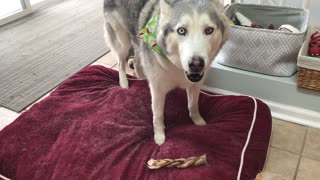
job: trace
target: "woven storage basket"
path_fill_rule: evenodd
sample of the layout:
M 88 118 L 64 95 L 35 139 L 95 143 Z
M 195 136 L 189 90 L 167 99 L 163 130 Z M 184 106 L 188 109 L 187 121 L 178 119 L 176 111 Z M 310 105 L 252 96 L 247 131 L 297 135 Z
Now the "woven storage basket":
M 310 35 L 316 31 L 320 31 L 320 26 L 309 25 L 308 31 L 305 42 L 304 42 L 302 47 L 300 50 L 298 58 L 298 78 L 297 83 L 299 87 L 315 90 L 320 91 L 320 57 L 314 57 L 308 56 L 308 47 L 310 40 Z
M 292 76 L 297 70 L 297 57 L 306 33 L 309 15 L 309 11 L 305 9 L 299 8 L 283 7 L 263 5 L 243 4 L 239 4 L 235 3 L 226 8 L 225 13 L 230 19 L 234 19 L 235 13 L 239 12 L 250 19 L 255 22 L 259 22 L 263 27 L 267 27 L 268 23 L 272 23 L 276 29 L 277 29 L 284 24 L 289 24 L 295 27 L 301 31 L 301 33 L 295 33 L 281 32 L 277 30 L 259 29 L 239 26 L 235 25 L 231 27 L 231 34 L 230 38 L 223 47 L 216 58 L 217 62 L 223 65 L 255 72 L 276 76 Z

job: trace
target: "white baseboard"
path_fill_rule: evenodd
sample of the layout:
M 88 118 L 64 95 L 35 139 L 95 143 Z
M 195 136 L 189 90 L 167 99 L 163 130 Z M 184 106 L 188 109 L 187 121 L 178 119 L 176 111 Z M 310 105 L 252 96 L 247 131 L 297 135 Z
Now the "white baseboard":
M 275 102 L 262 99 L 260 99 L 268 105 L 272 113 L 272 117 L 274 118 L 299 124 L 304 125 L 309 127 L 320 128 L 320 113 L 318 112 L 308 110 L 296 107 L 286 105 Z M 240 95 L 240 94 L 220 89 L 206 86 L 203 86 L 202 89 L 208 91 L 218 94 L 225 95 Z

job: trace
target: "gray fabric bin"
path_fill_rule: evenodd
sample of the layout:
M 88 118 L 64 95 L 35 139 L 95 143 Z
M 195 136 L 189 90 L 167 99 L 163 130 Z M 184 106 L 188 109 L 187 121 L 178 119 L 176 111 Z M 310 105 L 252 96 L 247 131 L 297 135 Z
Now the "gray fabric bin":
M 250 71 L 276 76 L 292 76 L 297 70 L 297 59 L 300 48 L 303 42 L 307 27 L 309 15 L 309 11 L 301 8 L 297 8 L 273 6 L 246 4 L 231 4 L 225 11 L 225 13 L 230 19 L 234 17 L 236 12 L 240 12 L 251 20 L 265 27 L 271 23 L 278 29 L 282 24 L 291 24 L 302 32 L 300 33 L 281 32 L 277 30 L 261 29 L 232 25 L 230 38 L 221 50 L 216 59 L 220 64 Z

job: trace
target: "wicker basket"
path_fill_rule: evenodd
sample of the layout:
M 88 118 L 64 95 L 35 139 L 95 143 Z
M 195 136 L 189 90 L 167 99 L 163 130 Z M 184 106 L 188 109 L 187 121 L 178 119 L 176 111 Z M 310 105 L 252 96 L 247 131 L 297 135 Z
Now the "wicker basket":
M 298 86 L 301 87 L 320 91 L 320 71 L 313 70 L 305 68 L 303 68 L 299 67 L 298 72 Z
M 308 45 L 310 41 L 310 37 L 312 33 L 316 31 L 320 31 L 320 26 L 316 26 L 312 25 L 308 28 L 308 32 L 306 38 L 306 39 L 299 53 L 298 60 L 298 80 L 297 85 L 300 87 L 315 90 L 320 91 L 320 57 L 314 57 L 308 56 Z

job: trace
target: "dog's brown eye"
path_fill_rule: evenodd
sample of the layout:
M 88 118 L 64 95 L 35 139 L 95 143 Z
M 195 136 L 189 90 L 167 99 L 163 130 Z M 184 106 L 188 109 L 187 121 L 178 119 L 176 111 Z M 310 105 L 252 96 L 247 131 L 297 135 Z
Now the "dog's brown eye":
M 205 34 L 208 35 L 212 34 L 214 32 L 214 28 L 210 27 L 206 27 L 208 28 L 205 28 Z
M 187 31 L 185 28 L 178 28 L 177 31 L 178 34 L 183 36 L 186 35 Z

